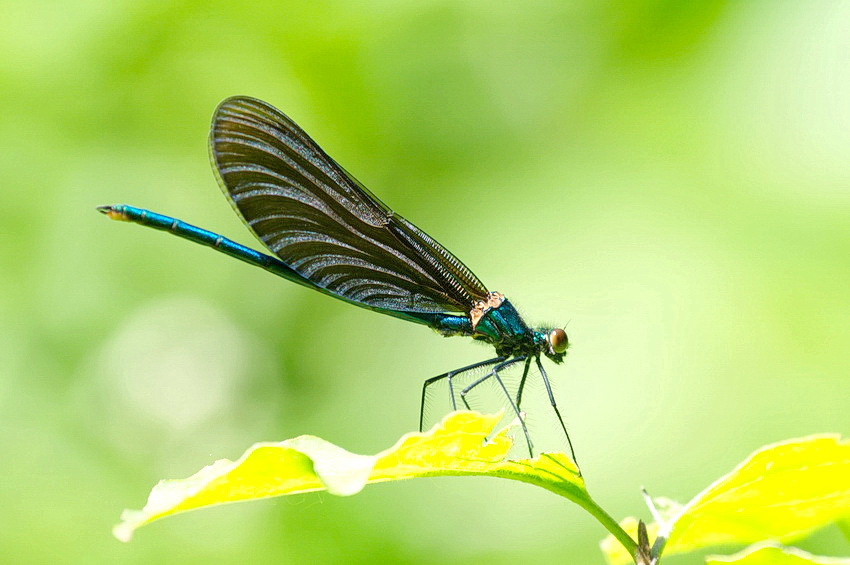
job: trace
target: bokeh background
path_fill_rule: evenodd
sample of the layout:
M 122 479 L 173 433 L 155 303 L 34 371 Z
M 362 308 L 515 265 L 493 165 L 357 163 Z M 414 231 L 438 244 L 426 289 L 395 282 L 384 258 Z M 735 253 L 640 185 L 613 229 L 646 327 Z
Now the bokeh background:
M 127 545 L 109 535 L 123 507 L 140 508 L 157 479 L 184 477 L 220 457 L 235 458 L 251 443 L 312 433 L 363 454 L 383 449 L 416 426 L 421 381 L 445 370 L 484 358 L 488 351 L 461 339 L 444 340 L 423 328 L 346 305 L 170 236 L 104 219 L 94 206 L 122 201 L 168 213 L 250 244 L 254 243 L 217 188 L 208 162 L 206 139 L 211 112 L 222 98 L 239 93 L 263 98 L 287 112 L 366 185 L 460 256 L 491 288 L 505 292 L 529 319 L 568 325 L 573 346 L 565 365 L 551 370 L 591 492 L 614 516 L 647 515 L 638 488 L 685 501 L 764 443 L 819 432 L 850 432 L 850 6 L 845 2 L 528 1 L 524 2 L 374 1 L 229 3 L 140 1 L 7 2 L 0 26 L 0 550 L 3 563 L 514 563 L 521 562 L 602 563 L 596 544 L 605 532 L 589 516 L 559 498 L 525 485 L 485 479 L 434 479 L 375 486 L 350 499 L 318 494 L 203 510 L 146 527 Z M 838 530 L 827 529 L 803 544 L 823 554 L 850 554 Z

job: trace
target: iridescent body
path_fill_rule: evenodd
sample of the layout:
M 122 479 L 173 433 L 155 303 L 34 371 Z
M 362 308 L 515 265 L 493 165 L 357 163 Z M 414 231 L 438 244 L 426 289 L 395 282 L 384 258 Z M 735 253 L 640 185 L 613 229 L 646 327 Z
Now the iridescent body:
M 245 97 L 225 99 L 215 113 L 210 138 L 210 150 L 219 181 L 232 206 L 274 256 L 258 252 L 215 233 L 151 211 L 123 204 L 98 208 L 109 217 L 163 230 L 208 247 L 297 283 L 358 306 L 431 327 L 444 336 L 461 335 L 489 343 L 495 348 L 496 357 L 426 380 L 422 394 L 423 414 L 427 388 L 444 379 L 448 382 L 452 405 L 456 409 L 455 377 L 485 366 L 490 370 L 458 392 L 461 400 L 468 409 L 467 395 L 478 385 L 491 378 L 498 382 L 521 425 L 531 454 L 532 444 L 521 411 L 522 394 L 532 361 L 536 364 L 565 436 L 569 439 L 541 361 L 541 355 L 561 364 L 569 343 L 562 328 L 530 328 L 503 294 L 488 291 L 467 267 L 432 238 L 386 206 L 326 154 L 288 117 L 261 101 Z M 523 362 L 522 378 L 515 396 L 505 386 L 499 372 Z

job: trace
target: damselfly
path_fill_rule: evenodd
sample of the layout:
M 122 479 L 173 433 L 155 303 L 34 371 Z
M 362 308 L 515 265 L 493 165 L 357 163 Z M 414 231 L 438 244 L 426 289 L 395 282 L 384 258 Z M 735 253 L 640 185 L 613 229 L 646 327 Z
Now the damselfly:
M 289 280 L 373 311 L 429 326 L 444 336 L 464 335 L 493 345 L 496 356 L 428 379 L 423 385 L 420 424 L 421 430 L 428 388 L 444 380 L 448 385 L 452 409 L 457 409 L 457 397 L 469 409 L 468 397 L 474 389 L 489 380 L 495 381 L 521 426 L 531 455 L 532 443 L 520 405 L 532 362 L 539 372 L 550 403 L 575 458 L 567 430 L 557 406 L 541 356 L 561 364 L 569 344 L 564 328 L 530 328 L 503 294 L 489 290 L 461 261 L 420 229 L 390 209 L 329 156 L 309 136 L 284 114 L 262 101 L 246 97 L 232 97 L 220 104 L 214 115 L 210 136 L 210 152 L 220 185 L 240 217 L 274 256 L 264 254 L 216 234 L 164 215 L 127 205 L 104 206 L 97 209 L 114 219 L 129 221 L 166 231 L 217 250 Z M 502 375 L 511 366 L 522 366 L 522 375 L 515 393 L 508 389 Z M 478 369 L 482 375 L 456 391 L 455 379 Z

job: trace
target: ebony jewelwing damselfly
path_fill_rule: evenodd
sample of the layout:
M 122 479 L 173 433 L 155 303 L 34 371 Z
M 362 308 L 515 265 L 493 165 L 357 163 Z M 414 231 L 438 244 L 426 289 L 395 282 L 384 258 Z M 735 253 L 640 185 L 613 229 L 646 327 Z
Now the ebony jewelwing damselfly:
M 502 293 L 489 291 L 465 265 L 430 236 L 394 212 L 335 162 L 291 119 L 265 102 L 247 97 L 231 97 L 221 103 L 214 114 L 210 136 L 210 154 L 219 183 L 238 215 L 274 256 L 263 254 L 209 231 L 171 217 L 123 204 L 97 208 L 110 217 L 164 230 L 262 268 L 284 278 L 364 308 L 431 327 L 444 336 L 464 335 L 493 345 L 496 356 L 425 380 L 419 421 L 422 429 L 426 394 L 431 385 L 446 380 L 454 409 L 458 408 L 453 380 L 467 372 L 484 369 L 484 374 L 458 391 L 463 404 L 469 409 L 467 397 L 474 388 L 491 379 L 496 381 L 521 425 L 531 455 L 532 443 L 521 409 L 523 391 L 533 361 L 539 371 L 548 397 L 575 460 L 573 448 L 540 357 L 544 356 L 561 364 L 569 344 L 564 328 L 530 328 Z M 507 368 L 522 364 L 523 370 L 515 397 L 509 392 L 502 375 Z

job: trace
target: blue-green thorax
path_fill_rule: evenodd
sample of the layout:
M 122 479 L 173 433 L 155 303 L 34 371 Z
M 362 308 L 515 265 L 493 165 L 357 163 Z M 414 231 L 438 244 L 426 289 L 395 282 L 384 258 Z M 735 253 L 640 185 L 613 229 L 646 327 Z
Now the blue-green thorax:
M 565 353 L 553 350 L 550 338 L 553 330 L 549 328 L 532 328 L 527 325 L 519 313 L 501 293 L 491 292 L 488 300 L 478 302 L 467 316 L 451 315 L 444 315 L 428 324 L 445 336 L 464 335 L 489 343 L 494 346 L 498 355 L 507 357 L 520 356 L 538 356 L 542 353 L 557 363 L 562 362 Z

